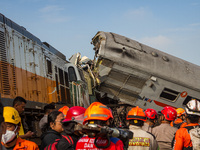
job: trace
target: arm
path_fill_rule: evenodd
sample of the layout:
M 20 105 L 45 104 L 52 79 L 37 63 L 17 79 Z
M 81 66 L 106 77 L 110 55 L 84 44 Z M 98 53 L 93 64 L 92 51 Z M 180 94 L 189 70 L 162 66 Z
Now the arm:
M 27 133 L 23 135 L 19 135 L 20 138 L 25 139 L 32 137 L 34 134 L 34 132 L 28 131 Z
M 184 131 L 184 128 L 182 128 L 178 130 L 177 131 L 175 135 L 175 139 L 174 143 L 173 150 L 179 150 L 183 149 L 184 143 L 183 135 Z

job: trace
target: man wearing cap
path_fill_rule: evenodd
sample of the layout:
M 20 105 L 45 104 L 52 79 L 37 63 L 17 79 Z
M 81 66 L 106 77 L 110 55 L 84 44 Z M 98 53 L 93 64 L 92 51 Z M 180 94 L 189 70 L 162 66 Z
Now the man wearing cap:
M 51 103 L 47 105 L 44 107 L 44 113 L 45 113 L 43 117 L 40 121 L 39 123 L 39 127 L 41 130 L 48 121 L 47 118 L 48 118 L 48 114 L 52 112 L 54 109 L 55 111 L 55 104 L 53 103 Z
M 13 106 L 18 112 L 21 118 L 21 126 L 19 132 L 19 136 L 24 139 L 29 138 L 31 138 L 34 134 L 34 132 L 30 131 L 29 132 L 28 126 L 25 121 L 25 119 L 22 114 L 23 114 L 24 110 L 25 110 L 25 106 L 27 102 L 23 97 L 18 96 L 14 99 L 13 104 Z
M 31 141 L 26 140 L 22 139 L 18 136 L 17 136 L 20 129 L 21 122 L 21 118 L 20 118 L 19 114 L 15 108 L 7 106 L 8 107 L 4 107 L 3 114 L 7 128 L 6 129 L 6 133 L 4 134 L 2 134 L 2 144 L 7 148 L 5 149 L 11 150 L 9 149 L 15 150 L 19 150 L 17 149 L 24 150 L 39 150 L 38 145 Z

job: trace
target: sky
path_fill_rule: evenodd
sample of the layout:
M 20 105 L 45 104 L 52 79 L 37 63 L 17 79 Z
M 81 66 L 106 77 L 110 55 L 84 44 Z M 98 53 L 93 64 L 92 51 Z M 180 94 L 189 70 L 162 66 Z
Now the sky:
M 200 66 L 200 0 L 122 0 L 52 0 L 0 0 L 0 12 L 8 18 L 20 25 L 37 37 L 43 42 L 47 42 L 66 56 L 67 60 L 75 53 L 80 52 L 82 56 L 86 56 L 93 59 L 94 55 L 93 47 L 90 43 L 92 38 L 98 31 L 113 32 L 127 37 L 152 47 Z

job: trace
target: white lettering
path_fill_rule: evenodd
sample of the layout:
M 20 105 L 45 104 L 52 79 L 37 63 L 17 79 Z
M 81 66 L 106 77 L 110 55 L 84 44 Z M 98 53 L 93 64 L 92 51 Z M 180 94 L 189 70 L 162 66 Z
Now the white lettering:
M 94 143 L 94 139 L 90 139 L 89 143 Z
M 88 139 L 80 139 L 79 142 L 88 142 L 90 140 Z
M 94 144 L 86 143 L 84 144 L 84 148 L 93 148 Z

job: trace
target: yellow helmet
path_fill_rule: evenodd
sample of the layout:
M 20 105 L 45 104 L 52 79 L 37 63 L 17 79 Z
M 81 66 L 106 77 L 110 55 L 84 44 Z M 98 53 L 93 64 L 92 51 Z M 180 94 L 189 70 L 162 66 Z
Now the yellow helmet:
M 177 108 L 176 110 L 178 118 L 179 117 L 184 114 L 185 114 L 185 110 L 182 108 Z
M 16 124 L 20 124 L 18 123 L 21 122 L 21 119 L 18 112 L 15 108 L 9 106 L 5 106 L 7 107 L 4 107 L 3 113 L 4 121 L 5 122 Z

